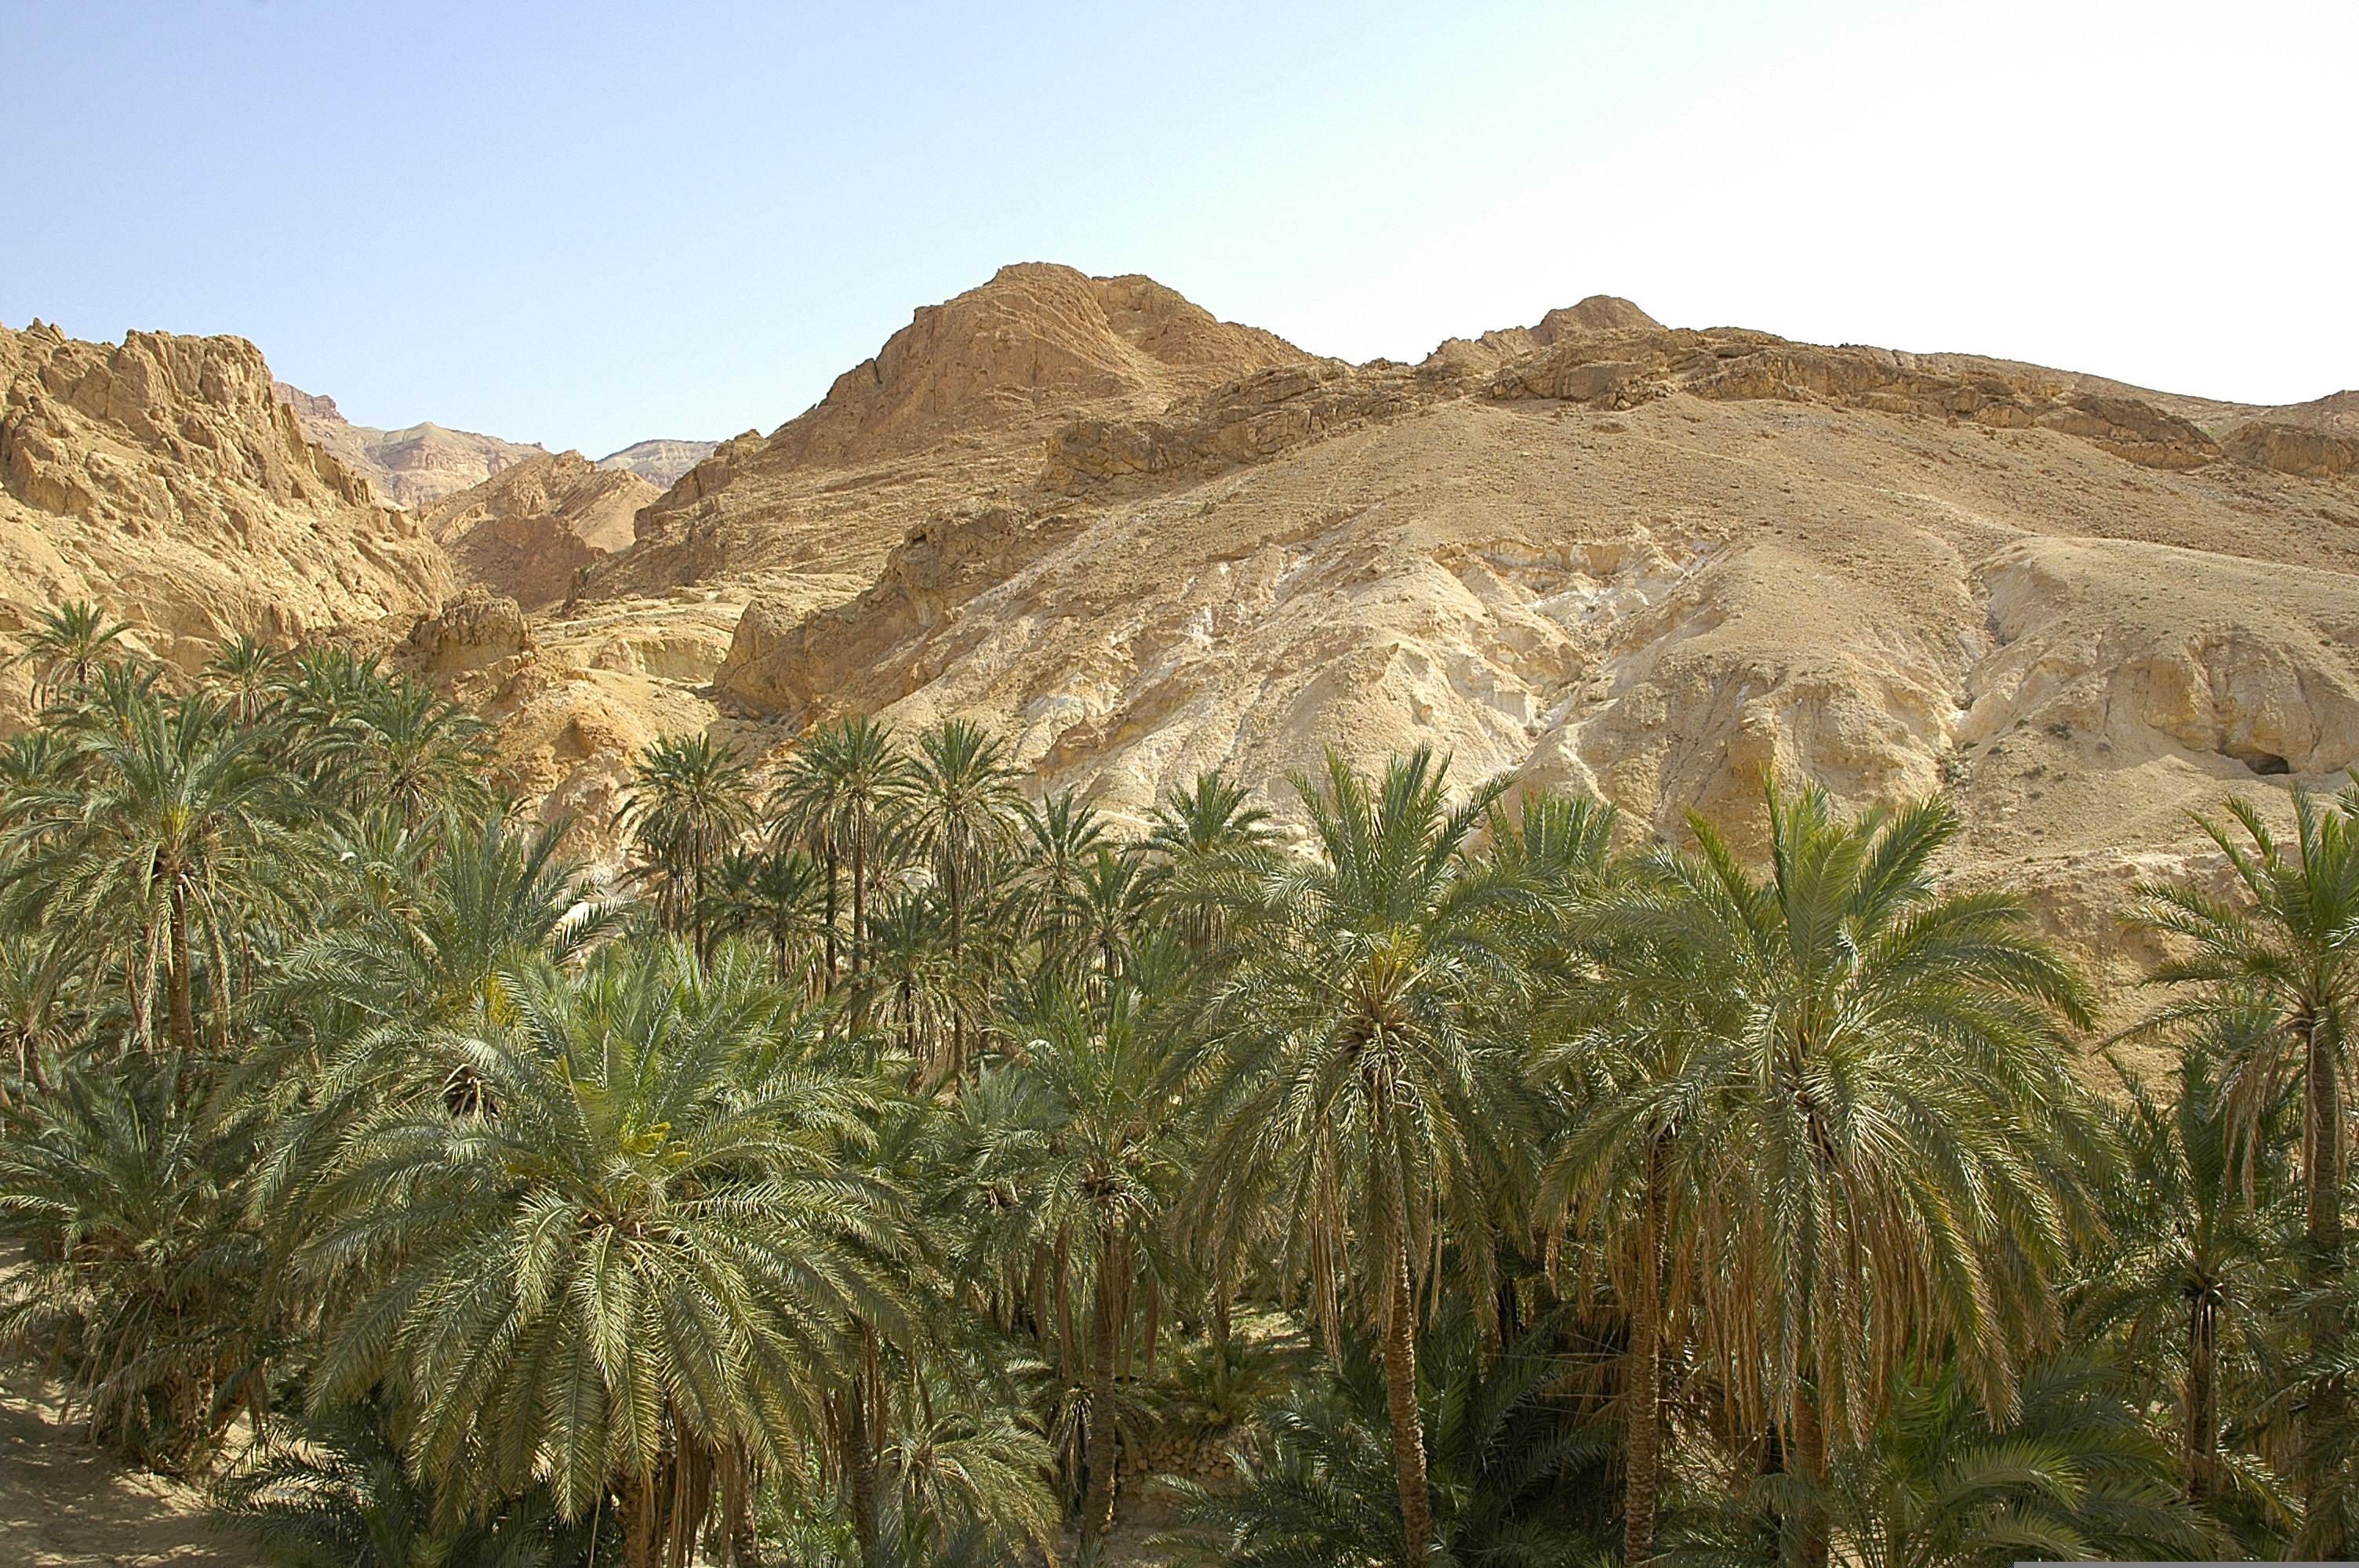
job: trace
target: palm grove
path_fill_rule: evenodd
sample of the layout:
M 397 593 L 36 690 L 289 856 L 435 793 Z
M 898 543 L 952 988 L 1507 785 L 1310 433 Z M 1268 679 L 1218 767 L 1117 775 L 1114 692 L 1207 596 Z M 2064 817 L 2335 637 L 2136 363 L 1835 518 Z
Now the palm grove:
M 1766 791 L 1757 859 L 1697 820 L 1690 845 L 1637 848 L 1598 802 L 1456 786 L 1430 754 L 1298 779 L 1304 845 L 1217 773 L 1169 795 L 1136 837 L 1069 794 L 1027 799 L 998 741 L 961 720 L 909 736 L 858 717 L 819 728 L 760 773 L 705 738 L 652 747 L 622 805 L 632 866 L 610 883 L 498 795 L 479 725 L 426 690 L 340 651 L 229 646 L 200 681 L 166 683 L 92 607 L 66 606 L 27 640 L 41 722 L 0 748 L 2 1332 L 97 1443 L 203 1484 L 272 1561 L 312 1564 L 919 1563 L 1103 1555 L 1267 1564 L 1854 1562 L 1881 1568 L 2075 1556 L 2345 1555 L 2354 1530 L 2346 1022 L 2359 1000 L 2359 797 L 2299 797 L 2290 838 L 2234 806 L 2212 829 L 2230 869 L 2217 890 L 2157 885 L 2124 912 L 2167 951 L 2134 1033 L 2169 1071 L 2096 1096 L 2091 996 L 2010 893 L 1943 892 L 1932 868 L 1954 825 L 1939 801 L 1846 817 L 1802 784 Z

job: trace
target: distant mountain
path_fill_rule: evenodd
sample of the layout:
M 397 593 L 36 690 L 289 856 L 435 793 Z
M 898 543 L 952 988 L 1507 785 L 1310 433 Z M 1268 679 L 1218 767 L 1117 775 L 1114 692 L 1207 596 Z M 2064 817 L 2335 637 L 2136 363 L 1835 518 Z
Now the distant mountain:
M 662 490 L 668 489 L 714 449 L 718 443 L 711 441 L 656 438 L 640 441 L 596 460 L 598 468 L 635 474 Z
M 516 599 L 525 610 L 543 609 L 565 599 L 580 568 L 633 542 L 633 518 L 662 492 L 636 473 L 603 463 L 593 465 L 578 452 L 536 453 L 476 485 L 428 506 L 420 515 L 425 530 L 448 550 L 460 580 Z
M 448 429 L 429 422 L 390 430 L 352 424 L 342 416 L 332 396 L 311 395 L 283 382 L 273 382 L 275 396 L 293 410 L 306 435 L 334 455 L 348 468 L 368 479 L 384 500 L 412 511 L 475 485 L 506 468 L 528 458 L 546 455 L 543 448 L 476 433 Z

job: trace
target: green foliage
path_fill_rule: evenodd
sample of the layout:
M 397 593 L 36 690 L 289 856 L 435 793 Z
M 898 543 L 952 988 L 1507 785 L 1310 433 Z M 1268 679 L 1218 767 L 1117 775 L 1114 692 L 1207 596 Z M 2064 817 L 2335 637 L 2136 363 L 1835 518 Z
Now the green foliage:
M 2026 1554 L 2328 1552 L 2351 1534 L 2354 1496 L 2347 1024 L 2359 983 L 2359 795 L 2296 797 L 2292 835 L 2231 806 L 2228 891 L 2151 887 L 2135 913 L 2165 946 L 2161 1003 L 2133 1033 L 2173 1070 L 2102 1108 L 2075 1076 L 2093 1000 L 2005 889 L 1957 892 L 1935 872 L 1957 825 L 1937 801 L 1845 814 L 1807 784 L 1768 792 L 1761 857 L 1700 820 L 1690 849 L 1638 847 L 1603 804 L 1458 780 L 1428 752 L 1298 779 L 1299 845 L 1253 793 L 1214 773 L 1165 791 L 1141 830 L 1072 792 L 1030 792 L 1000 739 L 962 719 L 908 736 L 853 716 L 762 759 L 690 735 L 650 747 L 612 825 L 635 873 L 616 886 L 504 796 L 479 722 L 360 655 L 235 643 L 197 678 L 148 664 L 93 606 L 65 606 L 25 639 L 44 713 L 0 748 L 0 1333 L 92 1435 L 134 1461 L 213 1481 L 223 1508 L 276 1563 L 649 1567 L 773 1557 L 875 1568 L 1102 1555 L 1158 1485 L 1148 1465 L 1234 1447 L 1234 1484 L 1177 1485 L 1172 1552 L 1281 1565 L 1727 1559 L 1973 1565 Z
M 1615 1446 L 1610 1432 L 1551 1390 L 1564 1373 L 1551 1351 L 1553 1324 L 1544 1322 L 1506 1349 L 1488 1348 L 1463 1313 L 1421 1345 L 1426 1433 L 1435 1507 L 1431 1563 L 1517 1568 L 1567 1568 L 1604 1559 L 1613 1530 L 1608 1471 Z M 1401 1558 L 1400 1517 L 1394 1507 L 1385 1382 L 1372 1347 L 1355 1339 L 1331 1372 L 1281 1397 L 1265 1417 L 1265 1431 L 1236 1451 L 1234 1485 L 1175 1482 L 1167 1488 L 1177 1503 L 1175 1524 L 1158 1542 L 1182 1563 L 1265 1568 L 1352 1568 Z

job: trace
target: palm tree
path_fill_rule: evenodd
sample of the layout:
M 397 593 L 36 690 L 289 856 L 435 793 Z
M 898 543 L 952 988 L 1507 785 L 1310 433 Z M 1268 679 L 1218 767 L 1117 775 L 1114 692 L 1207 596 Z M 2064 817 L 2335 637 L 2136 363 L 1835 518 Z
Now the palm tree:
M 1168 788 L 1157 804 L 1147 847 L 1159 864 L 1158 901 L 1175 914 L 1191 943 L 1202 953 L 1225 942 L 1229 922 L 1252 903 L 1271 869 L 1277 836 L 1266 809 L 1251 804 L 1251 793 L 1214 770 L 1198 775 L 1190 785 Z
M 706 952 L 707 878 L 712 865 L 750 829 L 753 820 L 745 768 L 727 747 L 707 735 L 658 737 L 638 762 L 633 787 L 623 801 L 619 819 L 661 880 L 660 904 L 671 929 L 691 932 L 700 953 Z
M 966 957 L 967 920 L 977 885 L 1012 841 L 1018 818 L 1017 772 L 1006 762 L 1002 743 L 965 719 L 950 719 L 921 735 L 908 791 L 906 826 L 919 852 L 929 863 L 943 895 L 951 957 L 955 964 Z M 951 1070 L 961 1071 L 965 1060 L 965 1010 L 954 1002 L 951 1009 Z
M 863 961 L 873 872 L 911 782 L 910 766 L 886 725 L 872 718 L 855 715 L 824 726 L 798 747 L 789 759 L 773 800 L 773 814 L 782 828 L 800 838 L 823 865 L 826 872 L 827 982 L 832 987 L 837 974 L 836 901 L 839 875 L 849 872 L 852 926 L 852 966 L 856 976 Z
M 2178 950 L 2157 968 L 2151 979 L 2180 993 L 2152 1022 L 2153 1028 L 2262 1012 L 2272 1026 L 2241 1032 L 2245 1044 L 2227 1064 L 2222 1089 L 2247 1137 L 2254 1136 L 2288 1084 L 2299 1084 L 2303 1105 L 2301 1164 L 2305 1186 L 2304 1284 L 2310 1300 L 2308 1348 L 2314 1362 L 2329 1366 L 2343 1358 L 2346 1327 L 2338 1294 L 2344 1270 L 2343 1187 L 2349 1173 L 2349 1127 L 2343 1090 L 2354 1064 L 2349 1042 L 2359 1015 L 2359 784 L 2332 806 L 2297 788 L 2293 795 L 2295 836 L 2282 845 L 2250 802 L 2232 799 L 2226 807 L 2243 834 L 2208 818 L 2202 826 L 2225 856 L 2240 888 L 2236 900 L 2217 899 L 2191 884 L 2146 885 L 2136 918 L 2139 925 L 2178 940 Z M 2343 1379 L 2328 1374 L 2308 1394 L 2302 1469 L 2310 1503 L 2302 1548 L 2326 1560 L 2343 1556 L 2352 1539 L 2352 1525 L 2339 1505 L 2343 1464 L 2330 1438 L 2345 1425 Z
M 1233 1004 L 1236 1030 L 1224 1062 L 1212 1141 L 1201 1166 L 1209 1195 L 1234 1216 L 1265 1200 L 1274 1206 L 1286 1271 L 1310 1280 L 1313 1308 L 1332 1344 L 1343 1327 L 1344 1289 L 1357 1249 L 1358 1316 L 1376 1332 L 1387 1388 L 1394 1467 L 1408 1563 L 1423 1563 L 1430 1539 L 1431 1509 L 1419 1404 L 1416 1342 L 1421 1281 L 1456 1221 L 1462 1238 L 1481 1228 L 1480 1144 L 1515 1127 L 1514 1053 L 1483 1027 L 1486 1013 L 1517 985 L 1515 925 L 1532 904 L 1528 888 L 1466 854 L 1500 786 L 1488 784 L 1454 807 L 1447 795 L 1447 767 L 1423 751 L 1393 761 L 1375 788 L 1331 752 L 1324 781 L 1297 780 L 1322 858 L 1289 874 L 1271 900 L 1278 911 L 1249 957 Z
M 82 600 L 67 600 L 44 615 L 23 638 L 24 647 L 16 659 L 33 669 L 35 708 L 46 707 L 63 695 L 85 687 L 101 663 L 129 630 L 120 622 L 111 622 L 96 603 Z
M 214 1491 L 214 1508 L 253 1542 L 265 1562 L 285 1568 L 411 1568 L 429 1563 L 440 1568 L 569 1568 L 618 1546 L 609 1518 L 568 1524 L 560 1519 L 544 1487 L 483 1514 L 454 1513 L 433 1488 L 410 1474 L 392 1428 L 391 1414 L 371 1401 L 293 1423 L 291 1434 L 256 1448 Z
M 1016 876 L 1027 928 L 1037 934 L 1045 950 L 1055 952 L 1064 947 L 1064 929 L 1080 892 L 1085 871 L 1105 838 L 1105 824 L 1093 806 L 1068 788 L 1019 809 L 1022 831 Z
M 1545 1320 L 1511 1346 L 1488 1347 L 1469 1305 L 1460 1298 L 1430 1339 L 1427 1375 L 1435 1390 L 1428 1441 L 1435 1480 L 1437 1560 L 1511 1568 L 1573 1568 L 1608 1559 L 1611 1434 L 1554 1392 L 1566 1375 L 1563 1360 L 1549 1349 L 1557 1325 Z M 1182 1563 L 1247 1568 L 1356 1568 L 1405 1556 L 1386 1448 L 1386 1379 L 1364 1346 L 1354 1344 L 1336 1368 L 1332 1387 L 1298 1386 L 1266 1416 L 1267 1430 L 1236 1450 L 1237 1480 L 1225 1487 L 1179 1481 L 1174 1527 L 1153 1541 Z
M 224 644 L 205 668 L 205 676 L 212 687 L 227 700 L 236 723 L 254 724 L 271 702 L 286 670 L 287 662 L 283 654 L 248 634 L 242 634 Z
M 1156 935 L 1155 913 L 1158 884 L 1149 863 L 1134 847 L 1100 845 L 1082 866 L 1071 906 L 1067 942 L 1071 950 L 1070 963 L 1093 990 L 1102 992 L 1107 980 L 1134 973 L 1142 950 Z
M 2174 1497 L 2169 1456 L 2146 1429 L 2130 1392 L 2103 1363 L 2070 1357 L 2033 1365 L 2024 1373 L 2017 1409 L 1994 1417 L 1953 1364 L 1938 1367 L 1897 1387 L 1891 1407 L 1865 1440 L 1839 1450 L 1824 1488 L 1812 1490 L 1858 1568 L 2002 1568 L 2019 1561 L 2186 1560 L 2216 1553 L 2223 1544 Z M 1792 1507 L 1795 1477 L 1772 1476 L 1731 1503 L 1696 1509 L 1661 1562 L 1678 1568 L 1719 1568 L 1758 1563 L 1779 1512 Z
M 0 1143 L 0 1238 L 24 1259 L 0 1291 L 0 1343 L 63 1370 L 72 1406 L 92 1437 L 134 1462 L 183 1474 L 205 1469 L 239 1410 L 267 1403 L 260 1361 L 270 1350 L 276 1325 L 255 1306 L 266 1253 L 260 1238 L 243 1223 L 245 1178 L 251 1167 L 256 1130 L 249 1115 L 215 1115 L 187 1092 L 187 1076 L 115 1063 L 75 1074 L 11 1114 Z
M 5 838 L 15 867 L 6 882 L 7 896 L 38 910 L 42 920 L 78 933 L 77 946 L 94 956 L 116 951 L 114 934 L 124 931 L 142 1040 L 148 1038 L 159 975 L 172 1049 L 186 1063 L 197 1050 L 194 973 L 200 953 L 211 960 L 216 1015 L 225 1019 L 234 935 L 247 914 L 277 897 L 296 843 L 282 820 L 294 806 L 287 778 L 267 763 L 251 732 L 236 728 L 219 701 L 201 694 L 169 703 L 148 697 L 116 716 L 83 709 L 70 731 L 75 757 L 57 779 L 17 797 Z
M 545 1480 L 564 1519 L 582 1520 L 612 1498 L 629 1568 L 686 1563 L 716 1488 L 734 1558 L 753 1559 L 749 1462 L 787 1462 L 796 1440 L 821 1429 L 820 1392 L 849 1355 L 845 1327 L 856 1316 L 898 1324 L 909 1306 L 897 1281 L 893 1195 L 847 1170 L 879 1109 L 879 1086 L 796 1046 L 789 1003 L 743 957 L 725 952 L 710 970 L 669 946 L 602 951 L 578 979 L 519 975 L 510 1014 L 465 1042 L 495 1111 L 394 1107 L 355 1130 L 315 1198 L 316 1222 L 299 1260 L 336 1302 L 311 1391 L 316 1409 L 362 1398 L 380 1383 L 396 1395 L 412 1462 L 437 1483 L 497 1498 Z
M 1602 1242 L 1603 1269 L 1629 1323 L 1624 1364 L 1624 1562 L 1636 1566 L 1653 1559 L 1664 1455 L 1668 1369 L 1682 1361 L 1701 1281 L 1694 1221 L 1727 1172 L 1727 1152 L 1699 1133 L 1719 1062 L 1705 1047 L 1677 980 L 1680 959 L 1621 943 L 1608 899 L 1585 921 L 1591 968 L 1582 984 L 1558 994 L 1552 1011 L 1578 1021 L 1568 1038 L 1539 1054 L 1535 1069 L 1568 1108 L 1566 1135 L 1539 1177 L 1537 1213 L 1550 1236 L 1594 1237 Z
M 823 906 L 824 876 L 817 862 L 800 849 L 773 849 L 764 852 L 735 848 L 724 854 L 714 874 L 706 924 L 716 935 L 759 935 L 770 946 L 775 975 L 781 982 L 809 978 L 821 968 L 826 944 L 833 938 Z
M 2073 1172 L 2097 1169 L 2104 1150 L 2087 1098 L 2071 1076 L 2059 1025 L 2088 1022 L 2085 990 L 2071 970 L 2035 933 L 2028 909 L 2008 893 L 1937 893 L 1929 868 L 1956 824 L 1937 800 L 1838 821 L 1823 791 L 1784 792 L 1768 787 L 1769 874 L 1754 878 L 1711 825 L 1691 817 L 1696 850 L 1663 853 L 1613 908 L 1649 957 L 1636 979 L 1668 998 L 1665 1014 L 1701 1061 L 1667 1075 L 1674 1103 L 1630 1120 L 1636 1137 L 1691 1139 L 1721 1158 L 1693 1221 L 1705 1293 L 1701 1347 L 1746 1414 L 1773 1424 L 1808 1487 L 1824 1491 L 1831 1436 L 1865 1434 L 1905 1368 L 1948 1346 L 1990 1412 L 2011 1409 L 2018 1348 L 2053 1327 L 2049 1284 L 2089 1217 Z M 1826 1520 L 1814 1503 L 1798 1519 L 1799 1557 L 1812 1568 L 1826 1561 Z
M 2074 1340 L 2090 1344 L 2117 1336 L 2126 1362 L 2178 1393 L 2181 1495 L 2199 1507 L 2212 1507 L 2232 1482 L 2258 1492 L 2267 1485 L 2222 1451 L 2223 1429 L 2252 1372 L 2242 1348 L 2288 1281 L 2281 1278 L 2293 1225 L 2281 1198 L 2294 1192 L 2289 1164 L 2273 1138 L 2246 1148 L 2222 1088 L 2221 1062 L 2250 1027 L 2272 1027 L 2270 1018 L 2228 1019 L 2228 1041 L 2198 1037 L 2182 1049 L 2169 1100 L 2159 1099 L 2137 1079 L 2125 1078 L 2131 1101 L 2119 1118 L 2125 1155 L 2110 1201 L 2112 1244 L 2093 1255 L 2074 1315 Z M 2286 1121 L 2289 1095 L 2263 1121 L 2271 1130 Z
M 1027 1257 L 1053 1256 L 1073 1279 L 1090 1282 L 1090 1338 L 1082 1361 L 1088 1377 L 1083 1538 L 1102 1542 L 1112 1528 L 1116 1480 L 1115 1388 L 1120 1367 L 1138 1351 L 1150 1361 L 1169 1259 L 1168 1213 L 1188 1170 L 1189 1136 L 1177 1090 L 1193 1065 L 1189 1051 L 1164 1035 L 1156 998 L 1117 982 L 1095 1003 L 1052 975 L 1016 1000 L 1001 1027 L 1009 1043 L 1007 1060 L 984 1066 L 972 1101 L 992 1112 L 976 1130 L 970 1180 L 984 1201 L 973 1224 L 978 1243 Z
M 346 721 L 319 731 L 308 749 L 310 772 L 330 784 L 333 797 L 359 806 L 388 806 L 413 816 L 441 808 L 481 809 L 495 798 L 489 780 L 494 762 L 486 725 L 427 687 L 406 679 L 378 681 L 364 687 Z
M 897 1044 L 914 1077 L 926 1076 L 943 1056 L 953 1014 L 978 1000 L 972 970 L 950 953 L 948 923 L 939 893 L 933 889 L 913 888 L 896 892 L 882 901 L 871 917 L 860 994 L 861 1016 Z

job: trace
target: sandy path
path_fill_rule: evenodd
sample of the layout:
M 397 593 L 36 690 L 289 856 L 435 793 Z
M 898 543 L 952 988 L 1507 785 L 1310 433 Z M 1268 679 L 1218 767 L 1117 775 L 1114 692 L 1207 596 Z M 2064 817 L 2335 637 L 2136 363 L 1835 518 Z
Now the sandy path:
M 171 1480 L 125 1470 L 53 1423 L 51 1404 L 35 1400 L 21 1382 L 0 1390 L 0 1564 L 21 1568 L 247 1568 L 257 1562 L 255 1552 L 208 1519 L 199 1493 Z

